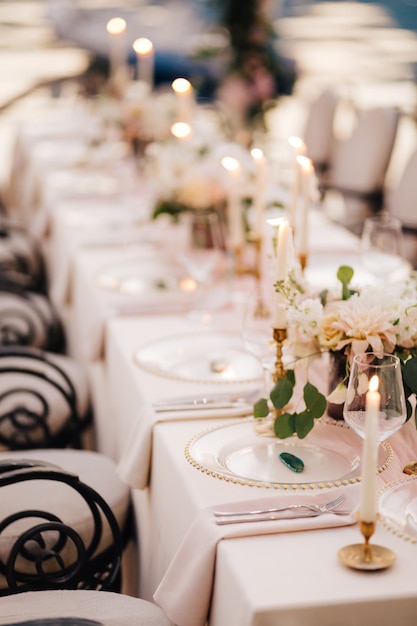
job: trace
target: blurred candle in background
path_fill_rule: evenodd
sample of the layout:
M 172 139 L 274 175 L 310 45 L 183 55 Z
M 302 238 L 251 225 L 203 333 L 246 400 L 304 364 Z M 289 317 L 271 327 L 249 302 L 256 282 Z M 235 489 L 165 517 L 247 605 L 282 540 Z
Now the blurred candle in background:
M 292 167 L 293 171 L 293 183 L 289 209 L 289 221 L 291 226 L 295 231 L 296 225 L 298 204 L 301 190 L 301 175 L 300 166 L 298 162 L 298 156 L 305 154 L 306 147 L 301 138 L 293 136 L 288 138 L 288 142 L 292 149 L 293 157 L 293 163 Z
M 312 161 L 310 158 L 303 156 L 298 156 L 297 160 L 300 167 L 301 175 L 302 207 L 301 219 L 299 219 L 297 225 L 299 229 L 298 246 L 298 251 L 299 255 L 308 255 L 308 224 L 311 195 L 311 183 L 312 175 L 314 170 Z
M 263 230 L 265 206 L 265 195 L 267 179 L 267 162 L 265 157 L 263 151 L 258 148 L 253 148 L 251 151 L 251 155 L 255 164 L 255 196 L 254 200 L 255 214 L 255 223 L 254 232 L 257 237 L 261 239 L 262 238 Z
M 190 123 L 192 118 L 194 103 L 194 94 L 192 85 L 186 78 L 176 78 L 172 83 L 172 88 L 176 96 L 177 106 L 177 120 L 183 122 Z
M 240 164 L 238 160 L 230 156 L 225 156 L 221 162 L 223 166 L 229 173 L 228 198 L 228 209 L 227 213 L 228 219 L 229 242 L 232 250 L 241 249 L 245 240 L 243 225 L 243 220 L 239 185 L 240 179 Z
M 292 230 L 287 218 L 279 218 L 269 220 L 268 223 L 278 230 L 276 245 L 274 282 L 283 281 L 287 280 L 293 259 L 293 239 Z M 274 290 L 273 327 L 279 329 L 286 329 L 286 322 L 285 299 L 283 295 Z
M 133 48 L 136 54 L 137 66 L 137 79 L 142 82 L 148 85 L 151 92 L 153 90 L 154 80 L 154 47 L 152 43 L 149 39 L 141 37 L 136 39 L 133 43 Z
M 126 21 L 120 17 L 115 17 L 110 19 L 107 23 L 106 29 L 109 35 L 109 54 L 110 76 L 111 81 L 116 82 L 117 86 L 121 89 L 123 88 L 122 82 L 127 80 L 127 72 L 126 59 L 127 53 L 126 30 Z

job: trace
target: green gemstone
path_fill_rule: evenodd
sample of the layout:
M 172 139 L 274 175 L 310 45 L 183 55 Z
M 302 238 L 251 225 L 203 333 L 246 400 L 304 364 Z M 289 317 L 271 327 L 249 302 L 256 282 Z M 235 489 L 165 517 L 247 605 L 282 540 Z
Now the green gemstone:
M 299 473 L 304 470 L 304 463 L 301 459 L 290 453 L 286 452 L 279 453 L 280 460 L 290 469 L 295 472 Z

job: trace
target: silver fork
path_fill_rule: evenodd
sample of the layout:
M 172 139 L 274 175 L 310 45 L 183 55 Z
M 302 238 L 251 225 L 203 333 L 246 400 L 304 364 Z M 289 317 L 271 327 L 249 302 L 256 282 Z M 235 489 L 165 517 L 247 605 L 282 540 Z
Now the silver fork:
M 264 515 L 289 511 L 296 511 L 304 509 L 313 512 L 317 512 L 318 514 L 333 511 L 345 500 L 345 494 L 341 494 L 337 497 L 324 503 L 318 504 L 307 503 L 295 504 L 290 504 L 282 507 L 278 507 L 263 509 L 255 509 L 243 511 L 214 511 L 214 516 L 223 518 L 232 517 L 241 517 L 255 515 Z

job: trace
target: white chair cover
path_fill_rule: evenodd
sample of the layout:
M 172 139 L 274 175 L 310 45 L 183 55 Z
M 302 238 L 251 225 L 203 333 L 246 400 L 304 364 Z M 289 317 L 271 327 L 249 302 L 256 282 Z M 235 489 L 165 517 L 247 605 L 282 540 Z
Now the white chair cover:
M 308 157 L 312 159 L 316 168 L 323 168 L 330 162 L 333 143 L 334 141 L 333 127 L 336 110 L 338 102 L 338 97 L 331 89 L 327 89 L 319 95 L 319 96 L 310 106 L 303 135 Z

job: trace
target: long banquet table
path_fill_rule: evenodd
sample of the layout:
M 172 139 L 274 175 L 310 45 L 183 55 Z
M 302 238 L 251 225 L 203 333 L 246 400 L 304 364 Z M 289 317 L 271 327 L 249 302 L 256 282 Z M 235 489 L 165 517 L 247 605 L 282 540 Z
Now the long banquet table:
M 194 533 L 201 537 L 201 557 L 208 558 L 210 543 L 195 525 L 214 507 L 239 506 L 241 502 L 277 501 L 305 497 L 328 499 L 337 491 L 347 489 L 356 503 L 359 480 L 344 485 L 319 484 L 305 489 L 301 486 L 275 489 L 225 480 L 194 467 L 184 450 L 197 434 L 223 424 L 238 424 L 242 416 L 218 412 L 172 413 L 163 419 L 153 411 L 153 402 L 169 397 L 206 393 L 208 384 L 161 375 L 138 365 L 133 355 L 141 346 L 166 338 L 217 332 L 239 335 L 243 304 L 254 284 L 252 279 L 237 279 L 226 287 L 226 296 L 203 318 L 180 309 L 145 307 L 145 303 L 105 291 L 97 283 L 97 271 L 125 262 L 144 263 L 140 245 L 151 243 L 156 250 L 167 237 L 181 245 L 181 227 L 161 222 L 150 223 L 145 220 L 150 200 L 145 187 L 139 185 L 124 196 L 124 205 L 114 188 L 106 197 L 59 197 L 43 206 L 39 203 L 37 215 L 43 215 L 44 240 L 51 280 L 51 295 L 66 320 L 70 349 L 85 366 L 93 398 L 98 449 L 118 461 L 121 476 L 131 485 L 137 534 L 138 595 L 148 599 L 155 597 L 170 614 L 169 597 L 173 598 L 178 626 L 197 626 L 204 623 L 205 609 L 209 608 L 209 626 L 264 626 L 278 623 L 283 626 L 347 626 L 357 622 L 385 626 L 400 618 L 402 626 L 414 626 L 417 613 L 417 590 L 415 579 L 417 541 L 394 533 L 379 523 L 373 541 L 392 549 L 398 556 L 392 569 L 368 574 L 348 569 L 338 561 L 337 552 L 343 546 L 362 541 L 353 516 L 344 519 L 330 516 L 282 526 L 290 532 L 280 532 L 278 524 L 248 526 L 240 533 L 228 533 L 233 542 L 216 535 L 214 570 L 203 579 L 205 594 L 192 586 L 200 581 L 192 568 L 206 569 L 193 545 L 187 560 L 187 541 Z M 357 238 L 327 220 L 319 210 L 310 213 L 311 249 L 307 274 L 312 283 L 329 283 L 340 263 L 353 264 L 364 283 L 369 278 L 361 265 Z M 401 478 L 403 466 L 417 457 L 417 434 L 411 422 L 389 440 L 392 457 L 378 477 L 380 486 Z M 89 229 L 79 218 L 81 213 L 94 224 L 100 205 L 110 218 Z M 327 383 L 326 365 L 319 363 L 313 374 L 324 390 Z M 335 448 L 343 426 L 326 423 L 323 427 L 331 429 Z M 227 384 L 229 391 L 248 391 L 246 381 Z M 39 166 L 36 179 L 48 198 L 46 180 Z M 212 383 L 209 391 L 224 391 L 225 383 Z M 145 198 L 139 211 L 134 201 L 135 193 Z M 128 216 L 133 205 L 135 216 Z

